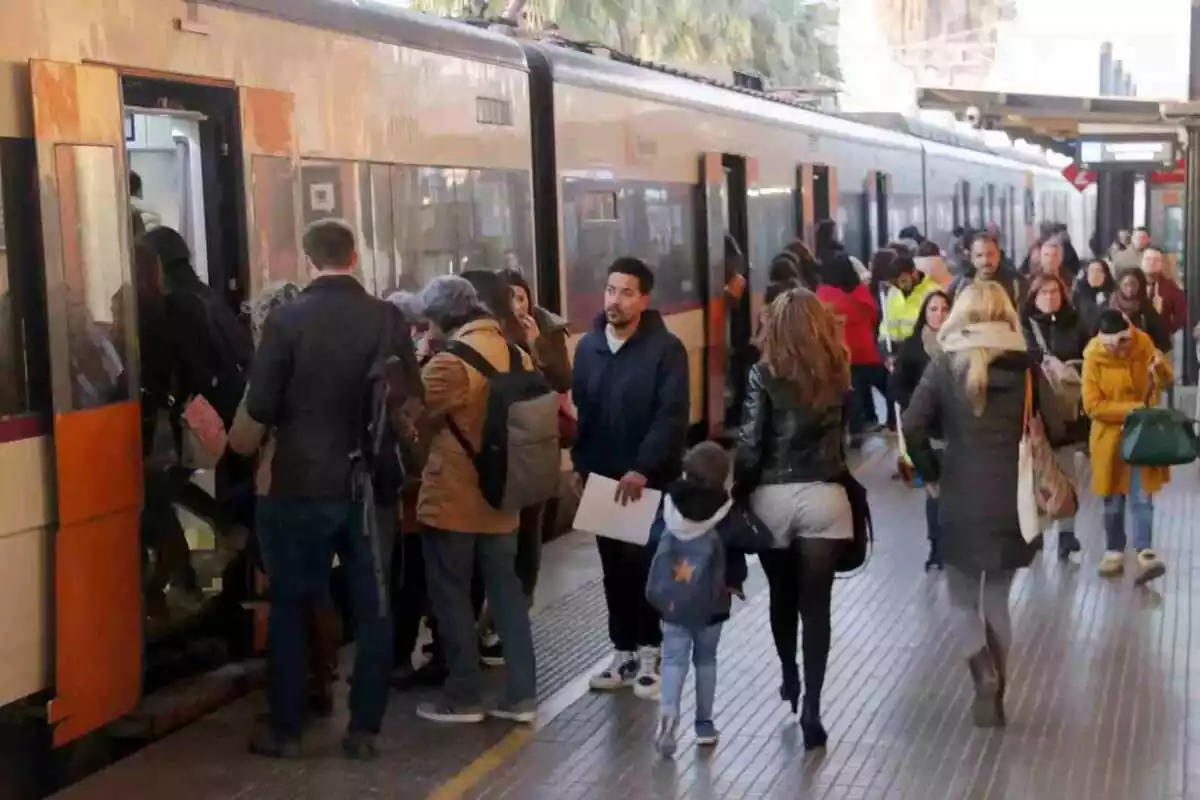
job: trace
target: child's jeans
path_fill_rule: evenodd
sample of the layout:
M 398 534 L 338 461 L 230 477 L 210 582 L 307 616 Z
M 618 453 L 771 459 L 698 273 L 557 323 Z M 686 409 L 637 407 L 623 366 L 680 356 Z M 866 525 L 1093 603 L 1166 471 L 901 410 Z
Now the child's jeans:
M 1141 483 L 1140 468 L 1131 467 L 1131 479 L 1128 496 L 1132 499 L 1133 546 L 1136 551 L 1149 549 L 1152 545 L 1153 509 L 1153 498 L 1144 492 Z M 1124 552 L 1126 547 L 1125 517 L 1126 505 L 1126 495 L 1109 495 L 1103 498 L 1103 515 L 1106 538 L 1106 549 L 1111 552 Z
M 662 715 L 675 720 L 679 719 L 681 699 L 689 668 L 689 661 L 695 664 L 696 722 L 712 722 L 717 676 L 717 651 L 722 628 L 721 622 L 694 630 L 664 622 L 663 627 L 660 709 Z

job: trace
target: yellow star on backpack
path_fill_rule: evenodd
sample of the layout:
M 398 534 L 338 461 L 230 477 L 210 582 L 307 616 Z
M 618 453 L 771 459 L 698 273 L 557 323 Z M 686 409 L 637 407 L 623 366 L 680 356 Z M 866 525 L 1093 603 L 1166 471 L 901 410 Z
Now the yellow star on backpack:
M 690 582 L 696 567 L 686 559 L 676 563 L 673 569 L 673 581 L 686 583 Z

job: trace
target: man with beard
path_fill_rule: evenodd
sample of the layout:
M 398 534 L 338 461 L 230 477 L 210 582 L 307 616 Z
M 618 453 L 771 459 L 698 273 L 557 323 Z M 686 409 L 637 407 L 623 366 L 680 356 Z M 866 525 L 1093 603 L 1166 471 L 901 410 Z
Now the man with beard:
M 616 500 L 622 504 L 639 499 L 646 488 L 663 489 L 680 475 L 689 418 L 689 375 L 687 355 L 681 341 L 668 330 L 659 312 L 648 309 L 655 276 L 643 261 L 627 257 L 617 259 L 608 269 L 604 309 L 576 349 L 573 376 L 573 398 L 578 410 L 577 440 L 573 450 L 573 464 L 578 484 L 594 473 L 620 482 Z M 656 700 L 659 692 L 659 655 L 662 637 L 658 615 L 644 597 L 651 554 L 644 546 L 598 537 L 611 639 L 616 653 L 611 664 L 590 680 L 593 690 L 610 691 L 632 686 L 637 697 Z

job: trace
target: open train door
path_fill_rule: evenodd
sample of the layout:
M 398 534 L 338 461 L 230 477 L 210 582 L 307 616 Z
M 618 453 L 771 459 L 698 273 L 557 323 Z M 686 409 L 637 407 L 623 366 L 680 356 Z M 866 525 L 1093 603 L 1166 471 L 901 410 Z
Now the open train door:
M 55 746 L 67 743 L 131 711 L 140 700 L 142 681 L 142 603 L 139 525 L 143 483 L 135 333 L 133 292 L 131 284 L 131 216 L 124 159 L 124 127 L 118 72 L 109 67 L 33 61 L 30 70 L 39 179 L 49 331 L 57 489 L 58 530 L 55 539 L 55 696 L 48 708 Z
M 817 223 L 827 219 L 838 219 L 836 167 L 815 163 L 801 165 L 796 172 L 801 198 L 800 218 L 799 225 L 803 240 L 810 249 L 815 249 L 815 229 Z

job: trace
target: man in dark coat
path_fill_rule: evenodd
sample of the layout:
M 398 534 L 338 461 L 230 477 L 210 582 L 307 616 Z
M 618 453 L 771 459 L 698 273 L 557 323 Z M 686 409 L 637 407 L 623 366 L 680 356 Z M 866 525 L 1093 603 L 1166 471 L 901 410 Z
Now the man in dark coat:
M 648 309 L 655 276 L 638 258 L 619 258 L 608 270 L 604 312 L 578 344 L 574 361 L 573 393 L 578 412 L 577 440 L 573 450 L 574 470 L 580 482 L 592 473 L 619 481 L 617 500 L 623 503 L 639 500 L 644 489 L 663 489 L 680 474 L 689 417 L 689 378 L 687 354 L 682 343 L 666 327 L 659 313 Z M 638 697 L 657 699 L 659 687 L 658 655 L 662 637 L 658 616 L 644 594 L 651 554 L 644 546 L 599 537 L 610 633 L 616 653 L 612 664 L 592 679 L 592 688 L 604 691 L 632 685 Z

